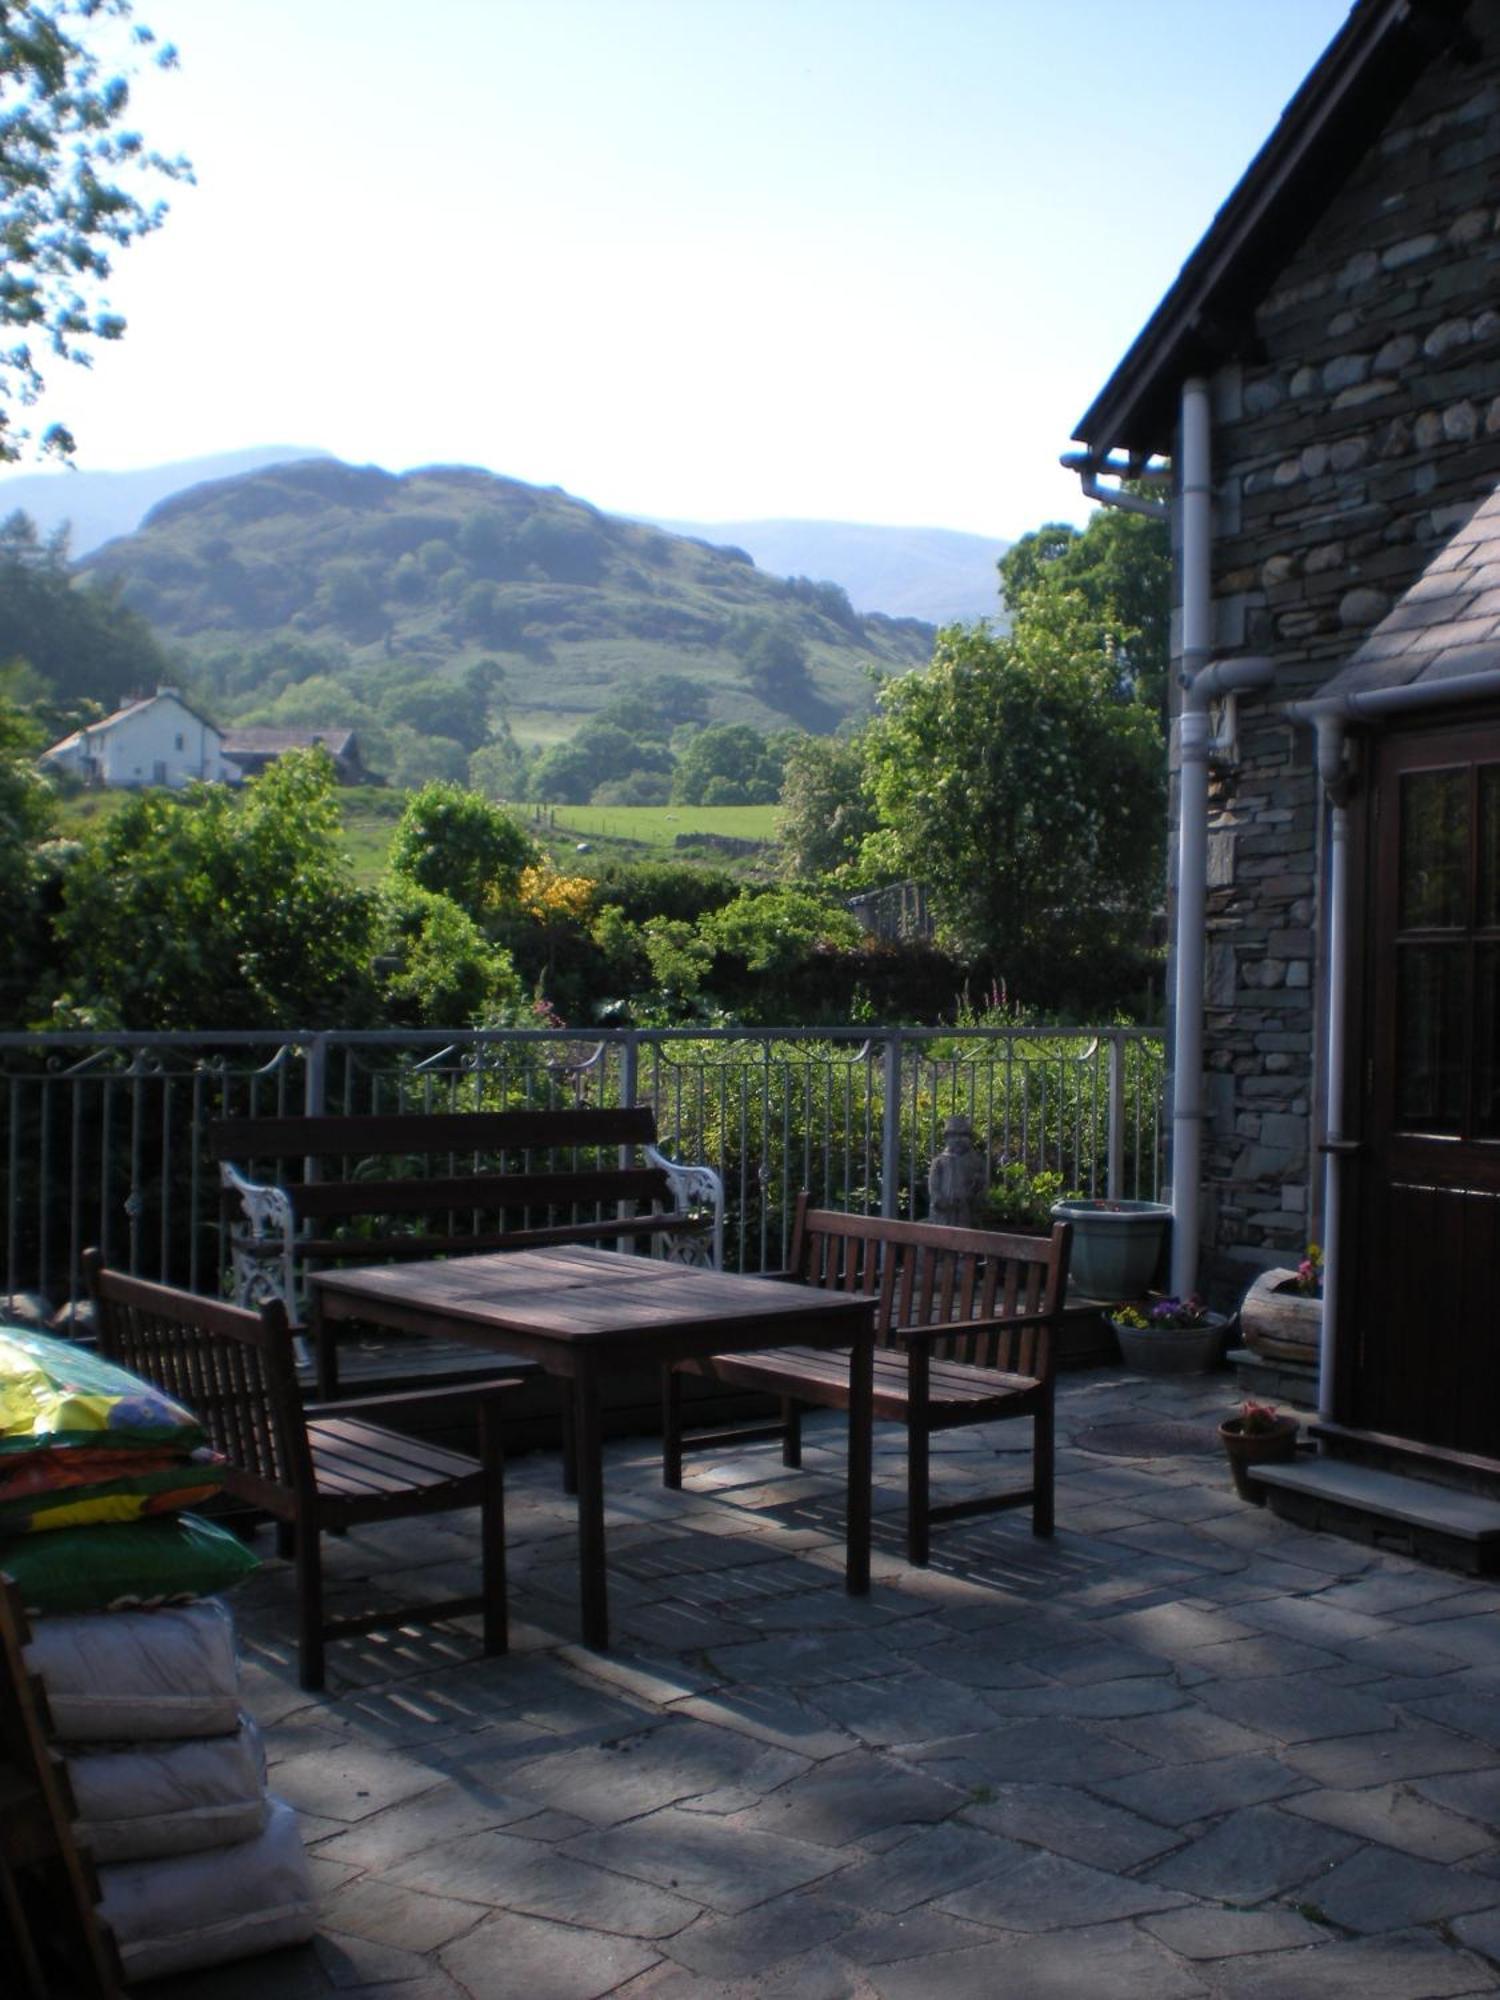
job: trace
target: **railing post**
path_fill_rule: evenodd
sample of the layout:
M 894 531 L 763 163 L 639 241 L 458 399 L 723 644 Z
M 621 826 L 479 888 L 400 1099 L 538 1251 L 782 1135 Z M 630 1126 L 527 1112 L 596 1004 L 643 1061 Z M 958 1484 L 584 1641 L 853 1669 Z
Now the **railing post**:
M 1125 1074 L 1125 1042 L 1123 1030 L 1114 1029 L 1109 1036 L 1107 1166 L 1107 1195 L 1112 1201 L 1125 1198 L 1125 1135 L 1126 1113 Z
M 883 1060 L 884 1097 L 882 1121 L 882 1177 L 881 1210 L 883 1216 L 893 1218 L 898 1215 L 901 1139 L 902 1049 L 901 1030 L 889 1031 L 884 1039 Z
M 621 1051 L 620 1105 L 623 1110 L 631 1108 L 636 1104 L 639 1082 L 639 1052 L 635 1030 L 627 1030 Z M 617 1150 L 618 1164 L 622 1169 L 629 1169 L 633 1165 L 632 1148 L 623 1145 Z M 658 1143 L 667 1144 L 667 1135 L 658 1130 Z M 623 1203 L 619 1205 L 619 1214 L 624 1215 L 630 1205 Z M 673 1142 L 673 1157 L 680 1157 L 680 1150 Z
M 305 1113 L 309 1116 L 322 1116 L 326 1110 L 327 1062 L 327 1035 L 321 1032 L 313 1035 L 306 1046 L 305 1057 Z

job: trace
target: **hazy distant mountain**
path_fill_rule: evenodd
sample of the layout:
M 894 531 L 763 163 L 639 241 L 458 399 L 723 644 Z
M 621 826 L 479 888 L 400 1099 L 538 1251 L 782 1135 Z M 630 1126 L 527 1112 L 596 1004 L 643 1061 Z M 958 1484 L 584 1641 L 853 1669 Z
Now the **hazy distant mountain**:
M 656 524 L 671 531 L 744 548 L 760 568 L 781 576 L 803 575 L 840 583 L 858 611 L 919 618 L 934 625 L 1000 615 L 996 562 L 1010 544 L 951 530 L 877 526 L 838 522 L 779 520 L 698 523 L 657 519 Z
M 235 713 L 311 675 L 330 675 L 373 706 L 394 688 L 453 683 L 482 658 L 501 664 L 517 734 L 552 739 L 633 686 L 688 675 L 715 720 L 826 730 L 871 706 L 870 670 L 899 674 L 930 659 L 933 629 L 922 621 L 856 613 L 837 582 L 788 581 L 761 571 L 745 553 L 606 514 L 568 495 L 466 467 L 433 466 L 399 475 L 323 457 L 201 484 L 159 502 L 134 534 L 114 539 L 85 559 L 84 573 L 109 580 Z
M 134 532 L 152 506 L 176 493 L 206 481 L 223 479 L 277 464 L 329 456 L 320 450 L 286 445 L 255 447 L 132 471 L 68 471 L 46 474 L 19 474 L 0 479 L 0 518 L 21 509 L 48 535 L 65 521 L 71 524 L 71 553 L 79 558 L 108 540 Z

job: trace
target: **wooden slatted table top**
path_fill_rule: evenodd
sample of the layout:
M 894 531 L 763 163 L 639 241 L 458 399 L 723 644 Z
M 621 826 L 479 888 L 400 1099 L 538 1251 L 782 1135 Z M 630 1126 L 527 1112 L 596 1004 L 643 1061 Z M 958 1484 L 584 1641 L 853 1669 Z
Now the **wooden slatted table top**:
M 844 1294 L 581 1246 L 560 1247 L 350 1269 L 317 1274 L 309 1280 L 332 1314 L 344 1317 L 364 1306 L 377 1319 L 385 1312 L 427 1315 L 458 1333 L 530 1338 L 571 1347 L 650 1345 L 653 1339 L 710 1335 L 729 1346 L 807 1340 L 819 1345 L 851 1341 L 868 1322 L 874 1302 L 867 1294 Z

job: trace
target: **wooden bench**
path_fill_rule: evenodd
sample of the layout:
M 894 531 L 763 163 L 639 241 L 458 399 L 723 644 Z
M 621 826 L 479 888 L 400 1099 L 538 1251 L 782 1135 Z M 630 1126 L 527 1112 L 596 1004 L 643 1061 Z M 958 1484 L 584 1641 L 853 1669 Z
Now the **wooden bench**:
M 1055 1339 L 1066 1291 L 1072 1225 L 1059 1223 L 1045 1239 L 813 1210 L 803 1194 L 797 1208 L 788 1278 L 826 1289 L 869 1294 L 877 1298 L 874 1408 L 876 1419 L 903 1423 L 907 1432 L 907 1557 L 916 1566 L 928 1563 L 932 1523 L 1029 1504 L 1035 1535 L 1053 1532 Z M 848 1358 L 837 1351 L 789 1348 L 685 1362 L 664 1374 L 664 1482 L 680 1487 L 683 1454 L 780 1434 L 787 1466 L 799 1465 L 801 1406 L 848 1407 Z M 1033 1421 L 1032 1476 L 1026 1487 L 934 1506 L 930 1499 L 930 1436 L 948 1428 L 1020 1417 Z M 723 1383 L 769 1392 L 783 1399 L 783 1422 L 685 1435 L 682 1420 L 681 1373 L 704 1373 Z
M 705 1166 L 678 1166 L 659 1153 L 654 1112 L 640 1108 L 233 1118 L 208 1126 L 207 1151 L 220 1168 L 223 1226 L 235 1303 L 248 1306 L 276 1296 L 297 1325 L 304 1319 L 306 1274 L 332 1265 L 467 1254 L 563 1242 L 650 1243 L 680 1261 L 718 1266 L 722 1258 L 723 1196 L 719 1177 Z

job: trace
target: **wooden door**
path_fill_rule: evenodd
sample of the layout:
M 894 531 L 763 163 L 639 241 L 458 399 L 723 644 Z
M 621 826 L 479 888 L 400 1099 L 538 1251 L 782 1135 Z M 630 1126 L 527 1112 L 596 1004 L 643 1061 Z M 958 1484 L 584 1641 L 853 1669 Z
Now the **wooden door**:
M 1500 1461 L 1500 721 L 1489 719 L 1391 734 L 1378 742 L 1372 762 L 1364 935 L 1363 1157 L 1346 1295 L 1354 1309 L 1340 1339 L 1341 1410 L 1360 1427 Z

